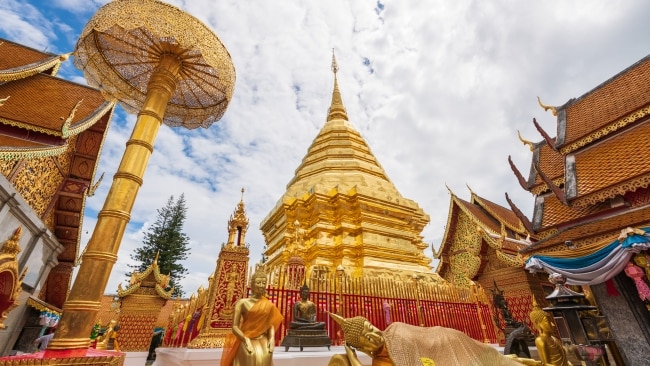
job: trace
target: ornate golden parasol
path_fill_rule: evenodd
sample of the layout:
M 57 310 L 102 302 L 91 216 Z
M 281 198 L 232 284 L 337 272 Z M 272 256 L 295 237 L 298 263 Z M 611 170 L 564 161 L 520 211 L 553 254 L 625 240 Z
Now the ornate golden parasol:
M 208 127 L 221 118 L 231 98 L 235 80 L 235 72 L 230 55 L 217 36 L 201 22 L 176 7 L 154 0 L 115 0 L 102 7 L 87 24 L 80 37 L 75 52 L 75 65 L 83 71 L 89 84 L 99 88 L 106 94 L 117 100 L 128 112 L 137 113 L 142 109 L 151 76 L 164 55 L 171 53 L 182 61 L 175 90 L 168 103 L 163 122 L 171 127 L 182 126 L 189 128 Z
M 101 7 L 84 29 L 75 49 L 75 65 L 83 70 L 89 84 L 98 87 L 108 99 L 117 99 L 127 111 L 139 114 L 137 120 L 103 207 L 99 213 L 96 226 L 84 252 L 78 274 L 63 308 L 63 313 L 53 340 L 48 347 L 48 352 L 89 348 L 89 338 L 112 267 L 117 259 L 117 253 L 138 191 L 161 123 L 189 128 L 208 127 L 222 116 L 231 98 L 235 79 L 235 71 L 229 54 L 216 35 L 197 19 L 177 8 L 156 0 L 116 0 Z

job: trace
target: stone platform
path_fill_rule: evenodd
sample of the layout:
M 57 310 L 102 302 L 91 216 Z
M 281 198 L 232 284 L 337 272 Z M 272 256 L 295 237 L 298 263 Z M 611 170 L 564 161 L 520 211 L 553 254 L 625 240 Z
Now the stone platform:
M 152 366 L 213 366 L 218 365 L 221 358 L 222 349 L 198 349 L 176 348 L 156 348 L 156 360 Z M 299 351 L 298 349 L 285 351 L 283 347 L 275 347 L 273 359 L 274 366 L 303 366 L 307 364 L 314 366 L 326 366 L 332 355 L 337 354 L 345 354 L 344 346 L 332 346 L 329 351 L 326 347 L 318 348 L 307 348 L 303 351 Z M 370 357 L 362 353 L 358 353 L 360 359 L 364 366 L 371 366 L 371 361 Z
M 152 366 L 213 366 L 218 365 L 221 358 L 222 349 L 198 349 L 176 348 L 156 348 L 156 360 Z M 274 366 L 302 366 L 306 365 L 315 366 L 326 366 L 332 356 L 336 354 L 345 354 L 344 346 L 331 346 L 330 351 L 326 348 L 311 348 L 300 351 L 297 349 L 285 351 L 283 347 L 278 346 L 275 348 L 273 360 Z M 360 352 L 356 352 L 364 366 L 371 366 L 371 361 L 370 357 Z M 535 347 L 530 347 L 532 357 L 538 359 L 538 356 Z M 503 348 L 496 345 L 492 345 L 498 350 L 503 354 Z

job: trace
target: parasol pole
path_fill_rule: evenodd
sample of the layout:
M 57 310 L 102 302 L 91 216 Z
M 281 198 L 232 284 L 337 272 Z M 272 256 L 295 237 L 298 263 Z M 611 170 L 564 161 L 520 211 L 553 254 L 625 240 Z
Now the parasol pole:
M 158 64 L 149 80 L 145 99 L 130 138 L 102 209 L 98 215 L 98 221 L 85 250 L 79 270 L 69 295 L 63 307 L 63 313 L 53 339 L 49 344 L 47 350 L 63 350 L 86 349 L 91 345 L 89 336 L 98 314 L 102 296 L 109 279 L 112 268 L 117 259 L 117 253 L 127 225 L 138 191 L 142 184 L 145 170 L 153 150 L 153 146 L 168 103 L 176 88 L 178 76 L 182 66 L 181 53 L 168 52 L 162 54 Z

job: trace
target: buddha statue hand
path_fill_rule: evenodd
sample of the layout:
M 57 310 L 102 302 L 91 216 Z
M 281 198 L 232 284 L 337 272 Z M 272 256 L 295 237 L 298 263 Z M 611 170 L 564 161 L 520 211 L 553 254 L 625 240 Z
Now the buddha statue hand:
M 253 346 L 251 341 L 250 338 L 246 337 L 244 337 L 244 344 L 246 349 L 249 354 L 253 352 Z

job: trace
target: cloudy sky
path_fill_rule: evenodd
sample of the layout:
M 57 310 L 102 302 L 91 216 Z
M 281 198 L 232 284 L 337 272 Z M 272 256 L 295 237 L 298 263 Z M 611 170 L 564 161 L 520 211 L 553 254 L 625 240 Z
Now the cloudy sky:
M 251 223 L 246 240 L 252 246 L 251 262 L 258 262 L 264 242 L 258 225 L 280 198 L 312 141 L 324 123 L 331 98 L 333 78 L 330 68 L 332 47 L 336 49 L 342 97 L 351 121 L 365 139 L 401 194 L 419 203 L 432 219 L 423 233 L 426 242 L 438 248 L 444 232 L 449 205 L 447 186 L 461 198 L 469 198 L 467 185 L 480 195 L 507 207 L 505 191 L 530 218 L 534 197 L 520 188 L 506 161 L 509 154 L 522 172 L 528 173 L 531 153 L 517 138 L 517 129 L 530 141 L 542 140 L 531 122 L 534 117 L 553 136 L 556 120 L 537 105 L 536 95 L 547 104 L 560 105 L 585 93 L 650 53 L 650 2 L 639 0 L 530 1 L 358 0 L 301 1 L 221 0 L 168 0 L 205 22 L 214 30 L 231 54 L 238 75 L 233 99 L 223 119 L 206 130 L 161 129 L 112 275 L 105 292 L 114 293 L 118 283 L 124 281 L 130 252 L 141 243 L 143 235 L 169 197 L 184 194 L 189 208 L 185 231 L 191 239 L 191 253 L 186 264 L 191 273 L 182 283 L 186 292 L 194 292 L 214 270 L 220 245 L 227 239 L 227 223 L 245 187 L 244 202 Z M 106 0 L 0 0 L 0 37 L 54 53 L 71 52 L 85 23 Z M 107 175 L 96 195 L 87 200 L 82 246 L 88 240 L 136 118 L 119 110 L 111 124 L 97 172 Z M 84 83 L 83 75 L 68 61 L 59 76 Z

